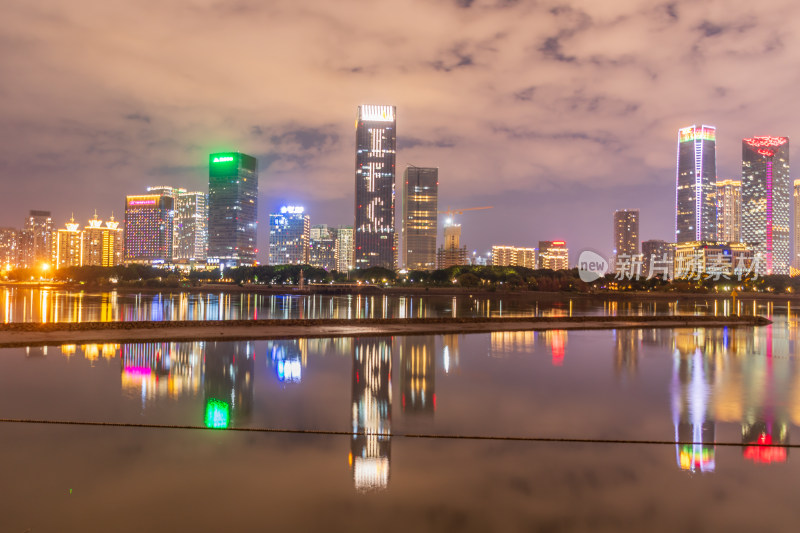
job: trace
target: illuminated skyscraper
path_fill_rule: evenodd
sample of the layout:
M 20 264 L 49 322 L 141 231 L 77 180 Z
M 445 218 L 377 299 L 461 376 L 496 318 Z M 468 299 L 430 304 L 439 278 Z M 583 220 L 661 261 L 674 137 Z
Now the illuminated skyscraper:
M 539 241 L 539 249 L 538 253 L 539 263 L 539 268 L 543 269 L 558 270 L 565 270 L 569 268 L 568 251 L 565 241 Z
M 794 258 L 793 267 L 796 269 L 800 269 L 800 180 L 794 180 Z
M 326 271 L 337 270 L 337 266 L 335 250 L 336 238 L 336 228 L 329 228 L 326 224 L 311 226 L 310 234 L 309 255 L 309 265 L 325 269 Z
M 713 242 L 717 241 L 716 220 L 716 206 L 714 200 L 716 173 L 715 128 L 711 126 L 699 126 L 693 125 L 679 130 L 677 169 L 676 208 L 676 242 L 708 241 Z
M 402 266 L 409 270 L 434 270 L 436 260 L 436 244 L 438 213 L 438 168 L 428 168 L 409 166 L 404 173 L 403 184 L 401 188 L 402 202 Z
M 57 231 L 53 249 L 53 267 L 57 269 L 63 267 L 82 266 L 84 253 L 83 242 L 83 231 L 79 229 L 81 224 L 75 222 L 73 217 L 66 224 L 66 228 Z
M 54 232 L 51 214 L 49 211 L 45 211 L 31 210 L 25 222 L 20 241 L 21 251 L 20 264 L 25 267 L 39 267 L 44 264 L 49 265 L 52 259 L 53 237 Z
M 378 266 L 391 269 L 394 267 L 395 211 L 395 195 L 396 123 L 394 106 L 363 105 L 358 107 L 358 115 L 356 124 L 355 213 L 355 267 L 360 269 Z
M 785 137 L 753 137 L 742 141 L 742 195 L 741 237 L 742 241 L 752 245 L 756 254 L 763 256 L 764 274 L 789 274 L 789 256 L 790 198 L 792 191 L 792 184 L 789 173 L 789 139 Z
M 208 221 L 207 194 L 200 192 L 189 192 L 182 190 L 175 196 L 175 214 L 173 222 L 174 230 L 174 261 L 205 262 L 207 256 L 208 234 Z
M 641 274 L 645 277 L 655 276 L 660 274 L 664 278 L 672 278 L 673 274 L 675 245 L 662 240 L 649 240 L 641 242 L 641 249 L 643 258 Z
M 741 182 L 732 180 L 716 181 L 716 198 L 717 214 L 718 242 L 740 242 L 741 238 Z
M 84 242 L 83 265 L 94 266 L 114 266 L 124 262 L 124 231 L 115 220 L 113 216 L 104 225 L 95 212 L 94 217 L 89 220 L 89 225 L 84 228 L 83 235 Z
M 354 267 L 354 231 L 352 227 L 348 226 L 341 226 L 336 229 L 335 253 L 337 268 L 335 269 L 339 272 L 347 272 Z
M 257 161 L 254 157 L 237 152 L 211 153 L 209 159 L 208 232 L 208 262 L 228 266 L 251 265 L 256 262 L 257 246 L 256 238 L 258 181 Z
M 615 256 L 623 255 L 632 256 L 639 254 L 639 209 L 632 209 L 630 210 L 617 210 L 614 214 L 614 234 Z
M 304 207 L 283 206 L 278 214 L 270 214 L 269 265 L 294 264 L 308 264 L 309 260 L 310 228 L 310 217 L 304 213 Z
M 19 258 L 19 232 L 16 228 L 0 228 L 0 270 L 8 268 L 13 268 L 18 266 Z
M 170 262 L 172 258 L 173 248 L 173 242 L 172 219 L 174 211 L 174 204 L 172 195 L 150 194 L 148 195 L 135 195 L 127 196 L 125 215 L 125 260 L 136 263 L 151 264 Z

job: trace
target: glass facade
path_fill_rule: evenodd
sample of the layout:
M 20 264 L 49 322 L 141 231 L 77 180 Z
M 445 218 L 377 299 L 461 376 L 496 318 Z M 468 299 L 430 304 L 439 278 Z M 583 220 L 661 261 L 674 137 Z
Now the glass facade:
M 172 258 L 173 246 L 172 220 L 174 207 L 173 197 L 167 195 L 151 194 L 149 195 L 137 195 L 127 196 L 125 215 L 125 257 L 126 261 L 149 263 L 170 262 Z
M 216 263 L 227 266 L 251 265 L 255 263 L 257 251 L 257 208 L 258 180 L 257 161 L 254 157 L 237 152 L 211 153 L 209 159 L 208 230 L 208 259 L 210 263 Z
M 310 217 L 304 213 L 303 207 L 283 206 L 278 214 L 270 214 L 269 265 L 296 264 L 309 264 L 310 227 Z
M 716 218 L 716 206 L 714 201 L 716 173 L 715 127 L 710 126 L 698 126 L 694 125 L 679 130 L 677 169 L 676 204 L 676 242 L 717 241 Z
M 438 168 L 428 168 L 409 166 L 404 173 L 403 185 L 401 189 L 402 201 L 402 244 L 403 250 L 402 265 L 409 270 L 433 270 L 436 265 L 436 245 L 438 210 Z
M 742 200 L 741 235 L 742 241 L 752 246 L 756 254 L 762 255 L 765 274 L 789 274 L 790 208 L 792 189 L 792 183 L 789 172 L 789 139 L 785 137 L 755 137 L 742 140 Z
M 361 105 L 358 109 L 358 116 L 356 126 L 355 211 L 355 268 L 367 268 L 377 266 L 393 269 L 395 261 L 395 203 L 396 118 L 394 106 Z

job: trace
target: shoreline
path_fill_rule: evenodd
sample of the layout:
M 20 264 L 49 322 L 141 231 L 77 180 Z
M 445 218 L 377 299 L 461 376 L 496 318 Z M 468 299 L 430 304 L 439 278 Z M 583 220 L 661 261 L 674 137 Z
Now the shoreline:
M 40 346 L 85 343 L 124 343 L 170 341 L 219 341 L 375 336 L 481 333 L 516 331 L 625 329 L 700 327 L 755 327 L 770 324 L 771 320 L 758 316 L 734 316 L 718 317 L 702 315 L 675 315 L 671 316 L 596 316 L 523 318 L 519 317 L 486 318 L 376 319 L 330 319 L 143 322 L 105 322 L 45 324 L 15 323 L 0 325 L 0 347 Z

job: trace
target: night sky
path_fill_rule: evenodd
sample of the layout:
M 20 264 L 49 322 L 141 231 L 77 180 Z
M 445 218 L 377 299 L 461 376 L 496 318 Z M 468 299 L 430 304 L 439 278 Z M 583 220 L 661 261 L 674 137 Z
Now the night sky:
M 165 184 L 207 191 L 209 151 L 238 150 L 257 156 L 260 164 L 259 247 L 266 256 L 269 212 L 284 204 L 305 205 L 313 223 L 353 224 L 355 116 L 359 103 L 398 106 L 398 175 L 409 164 L 440 167 L 440 207 L 496 206 L 463 215 L 463 243 L 483 254 L 493 244 L 536 245 L 538 240 L 567 239 L 574 261 L 582 247 L 609 253 L 612 247 L 612 214 L 615 209 L 640 208 L 642 240 L 674 238 L 675 176 L 677 129 L 694 123 L 717 126 L 717 172 L 721 179 L 741 176 L 741 138 L 757 135 L 794 136 L 799 124 L 800 47 L 794 21 L 800 20 L 800 4 L 790 0 L 746 1 L 730 0 L 657 2 L 641 1 L 350 1 L 144 1 L 77 0 L 72 2 L 13 0 L 4 2 L 0 26 L 0 225 L 20 227 L 29 208 L 51 210 L 58 228 L 73 214 L 83 222 L 93 214 L 123 216 L 124 195 L 142 193 L 147 185 Z

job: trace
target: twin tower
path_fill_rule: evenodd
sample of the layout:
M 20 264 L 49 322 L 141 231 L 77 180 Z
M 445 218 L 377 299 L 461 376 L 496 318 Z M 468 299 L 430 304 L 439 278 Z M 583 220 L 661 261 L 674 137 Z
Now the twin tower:
M 740 225 L 741 242 L 748 244 L 755 252 L 763 257 L 765 274 L 789 274 L 790 206 L 792 191 L 789 161 L 789 138 L 765 136 L 742 139 L 741 218 L 732 222 Z M 718 233 L 716 191 L 716 129 L 711 126 L 693 126 L 679 129 L 678 144 L 675 235 L 677 243 L 694 242 L 718 242 Z

